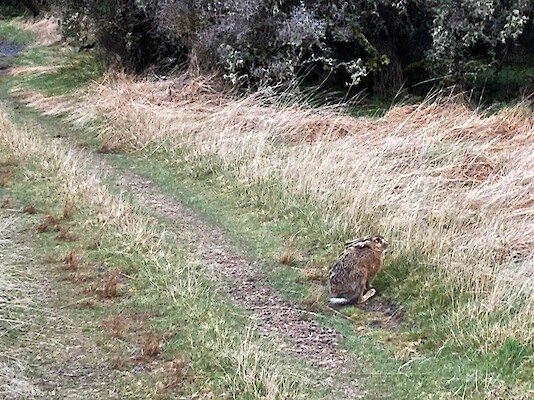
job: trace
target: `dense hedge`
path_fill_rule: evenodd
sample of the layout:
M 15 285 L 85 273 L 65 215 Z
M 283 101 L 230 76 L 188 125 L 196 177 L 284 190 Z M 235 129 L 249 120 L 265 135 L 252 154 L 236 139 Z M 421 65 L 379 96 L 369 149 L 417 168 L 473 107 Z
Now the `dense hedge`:
M 65 0 L 48 0 L 61 16 L 63 32 L 83 45 L 95 41 L 117 60 L 128 66 L 139 70 L 151 66 L 169 68 L 188 61 L 197 69 L 218 69 L 226 80 L 236 85 L 281 84 L 294 83 L 364 85 L 381 95 L 393 94 L 407 81 L 409 85 L 432 77 L 460 83 L 467 75 L 489 69 L 498 70 L 500 63 L 516 49 L 516 45 L 533 33 L 534 0 L 378 0 L 354 1 L 332 0 Z M 534 53 L 527 43 L 520 51 Z

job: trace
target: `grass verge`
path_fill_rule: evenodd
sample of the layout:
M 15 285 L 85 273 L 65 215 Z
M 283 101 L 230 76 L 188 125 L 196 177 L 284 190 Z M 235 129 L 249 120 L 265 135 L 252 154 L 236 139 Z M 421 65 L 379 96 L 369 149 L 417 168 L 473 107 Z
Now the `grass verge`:
M 34 33 L 23 29 L 21 29 L 17 26 L 16 22 L 7 21 L 0 19 L 0 38 L 5 40 L 9 40 L 10 43 L 20 45 L 28 45 L 34 42 L 36 38 Z

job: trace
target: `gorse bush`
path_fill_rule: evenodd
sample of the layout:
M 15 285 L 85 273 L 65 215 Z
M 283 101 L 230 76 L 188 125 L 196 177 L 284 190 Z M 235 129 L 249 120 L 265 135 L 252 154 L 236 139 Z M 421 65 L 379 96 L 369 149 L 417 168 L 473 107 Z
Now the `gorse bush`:
M 251 86 L 294 83 L 340 85 L 363 85 L 382 95 L 394 94 L 405 82 L 412 83 L 438 76 L 461 82 L 467 74 L 498 66 L 526 32 L 532 32 L 532 16 L 534 5 L 532 0 L 515 0 L 504 2 L 492 0 L 474 1 L 398 0 L 348 1 L 214 0 L 52 0 L 62 19 L 63 33 L 83 43 L 96 42 L 125 65 L 141 70 L 151 65 L 171 67 L 186 61 L 199 70 L 218 70 L 227 81 L 235 85 Z
M 510 51 L 517 43 L 518 38 L 523 34 L 527 27 L 532 32 L 532 18 L 534 14 L 534 2 L 527 0 L 495 1 L 466 1 L 441 0 L 429 2 L 433 13 L 433 18 L 431 30 L 432 46 L 427 50 L 426 54 L 429 66 L 437 73 L 454 74 L 459 75 L 488 67 L 502 60 L 505 54 Z

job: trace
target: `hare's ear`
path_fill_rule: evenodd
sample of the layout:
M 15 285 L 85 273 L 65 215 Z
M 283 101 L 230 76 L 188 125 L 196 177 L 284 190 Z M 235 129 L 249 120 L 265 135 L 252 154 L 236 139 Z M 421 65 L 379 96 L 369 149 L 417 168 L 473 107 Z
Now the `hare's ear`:
M 359 240 L 360 239 L 352 239 L 354 240 L 346 241 L 344 244 L 345 248 L 348 248 L 358 244 Z
M 345 242 L 344 246 L 345 246 L 346 249 L 348 249 L 352 247 L 358 247 L 362 248 L 366 246 L 368 243 L 369 237 L 363 237 L 365 238 L 358 239 L 354 239 L 350 241 Z

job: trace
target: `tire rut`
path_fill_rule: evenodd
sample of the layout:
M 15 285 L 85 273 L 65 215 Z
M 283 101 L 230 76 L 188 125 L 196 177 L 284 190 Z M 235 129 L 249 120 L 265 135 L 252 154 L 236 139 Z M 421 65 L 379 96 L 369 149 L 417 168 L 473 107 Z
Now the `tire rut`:
M 229 293 L 236 303 L 248 310 L 257 321 L 261 331 L 265 333 L 274 333 L 290 340 L 295 353 L 308 359 L 313 366 L 328 369 L 337 369 L 348 363 L 348 355 L 338 349 L 338 343 L 341 336 L 337 331 L 321 326 L 317 321 L 301 319 L 301 309 L 282 299 L 278 291 L 269 285 L 257 265 L 252 264 L 229 244 L 223 231 L 206 223 L 190 210 L 161 192 L 153 182 L 131 173 L 120 179 L 121 186 L 127 189 L 153 210 L 179 224 L 182 235 L 187 236 L 189 243 L 199 255 L 202 263 L 219 281 L 222 277 L 229 285 L 225 285 L 223 289 Z

